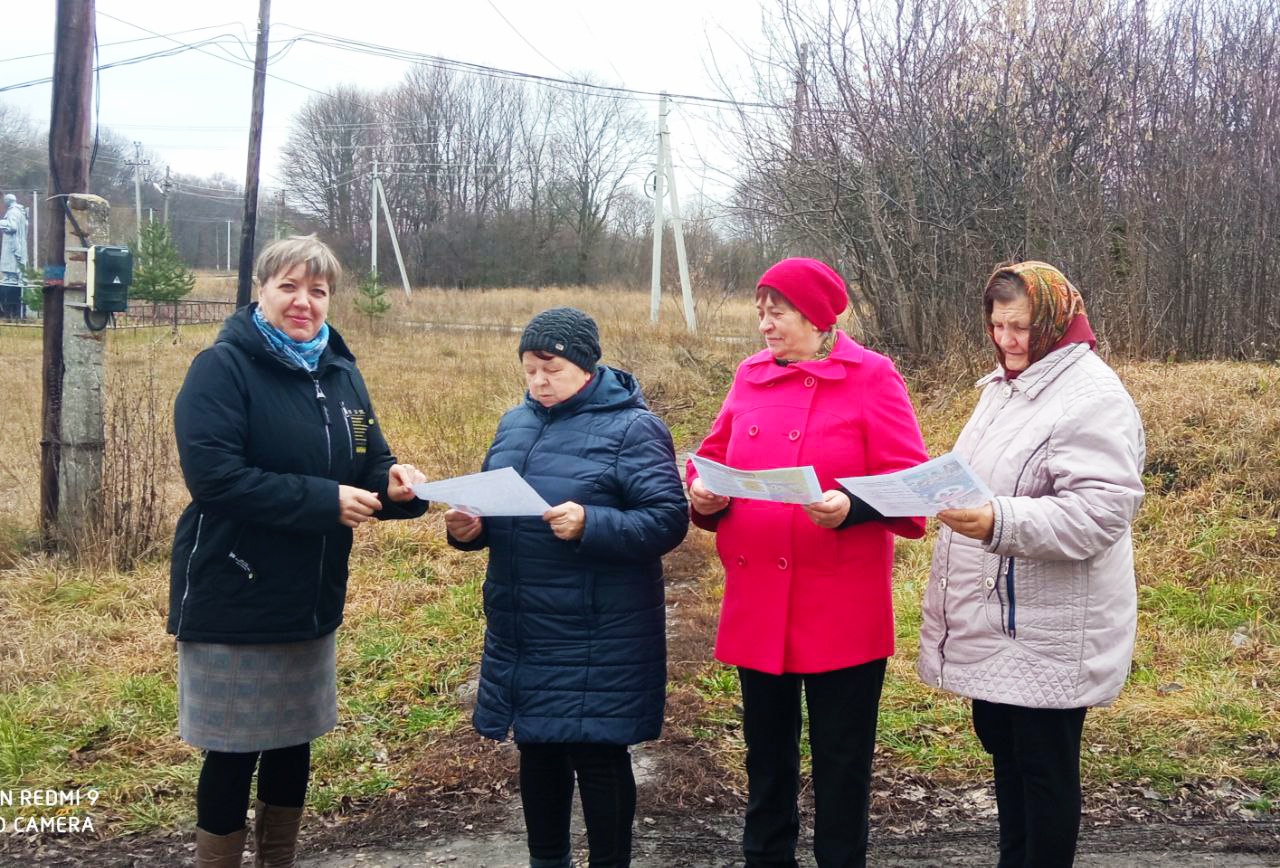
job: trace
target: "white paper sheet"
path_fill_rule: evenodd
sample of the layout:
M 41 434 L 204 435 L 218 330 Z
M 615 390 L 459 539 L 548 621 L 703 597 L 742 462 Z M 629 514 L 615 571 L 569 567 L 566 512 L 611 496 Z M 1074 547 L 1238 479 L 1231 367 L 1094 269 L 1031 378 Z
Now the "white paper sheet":
M 451 507 L 479 516 L 540 516 L 551 507 L 512 467 L 498 469 L 431 482 L 414 484 L 413 489 L 416 496 L 425 500 L 448 503 Z
M 813 466 L 793 467 L 751 471 L 732 468 L 697 455 L 690 455 L 702 483 L 708 490 L 717 495 L 786 503 L 805 504 L 822 501 L 823 495 Z
M 838 482 L 885 516 L 932 516 L 944 509 L 977 507 L 989 502 L 994 496 L 983 480 L 976 476 L 965 460 L 956 453 L 950 452 L 917 466 L 888 474 L 873 476 L 838 478 Z

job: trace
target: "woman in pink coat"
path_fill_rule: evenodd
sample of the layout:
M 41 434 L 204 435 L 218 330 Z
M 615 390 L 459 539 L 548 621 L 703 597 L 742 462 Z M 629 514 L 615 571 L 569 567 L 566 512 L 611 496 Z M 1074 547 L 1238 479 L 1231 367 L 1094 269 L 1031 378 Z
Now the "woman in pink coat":
M 694 524 L 717 533 L 717 546 L 727 577 L 716 644 L 716 659 L 737 667 L 742 687 L 749 795 L 743 841 L 746 866 L 793 866 L 799 827 L 798 809 L 802 684 L 809 713 L 816 818 L 814 832 L 815 857 L 821 867 L 865 865 L 871 769 L 879 699 L 888 657 L 895 651 L 891 582 L 894 534 L 914 539 L 924 536 L 924 519 L 884 517 L 835 483 L 837 477 L 883 474 L 919 464 L 928 458 L 903 380 L 888 358 L 864 348 L 834 326 L 848 302 L 844 281 L 832 268 L 815 259 L 793 258 L 778 262 L 760 278 L 756 305 L 766 348 L 743 361 L 716 420 L 697 453 L 737 469 L 759 469 L 813 465 L 824 491 L 823 500 L 804 506 L 720 497 L 709 492 L 690 465 L 688 475 Z

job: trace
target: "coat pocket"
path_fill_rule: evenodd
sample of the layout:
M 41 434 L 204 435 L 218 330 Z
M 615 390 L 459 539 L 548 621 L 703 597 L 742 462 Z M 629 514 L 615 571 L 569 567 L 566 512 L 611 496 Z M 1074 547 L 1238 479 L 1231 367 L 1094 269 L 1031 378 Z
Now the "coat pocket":
M 1019 558 L 1016 570 L 1016 638 L 1018 642 L 1050 658 L 1070 663 L 1079 657 L 1087 590 L 1088 565 L 1084 561 L 1047 561 Z
M 982 597 L 982 606 L 987 625 L 992 632 L 1007 634 L 1007 602 L 1005 590 L 1002 585 L 1003 579 L 1002 570 L 1007 569 L 1008 559 L 994 554 L 983 553 L 981 573 L 978 578 L 979 592 Z

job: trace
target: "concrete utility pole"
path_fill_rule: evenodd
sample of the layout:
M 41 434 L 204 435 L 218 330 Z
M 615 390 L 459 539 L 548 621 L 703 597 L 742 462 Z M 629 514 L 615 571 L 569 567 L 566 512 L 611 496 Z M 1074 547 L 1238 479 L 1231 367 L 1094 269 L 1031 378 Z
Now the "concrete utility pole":
M 283 222 L 283 218 L 285 206 L 285 193 L 282 188 L 278 193 L 275 218 L 274 235 L 274 239 L 279 240 L 282 236 Z
M 171 187 L 170 172 L 170 167 L 166 166 L 166 170 L 165 179 L 162 186 L 163 194 L 163 221 L 166 227 L 169 227 L 169 196 Z
M 59 480 L 59 511 L 57 524 L 59 540 L 73 546 L 91 532 L 102 507 L 102 469 L 105 437 L 104 416 L 105 331 L 93 331 L 88 328 L 83 313 L 86 303 L 87 247 L 110 240 L 110 204 L 100 197 L 87 194 L 72 194 L 69 198 L 69 211 L 67 230 L 63 344 L 64 384 L 61 427 L 62 431 Z M 72 218 L 79 225 L 84 237 L 73 237 Z
M 32 189 L 32 209 L 31 224 L 33 236 L 30 257 L 29 256 L 30 267 L 39 267 L 40 262 L 39 249 L 39 204 L 38 191 Z
M 371 263 L 370 270 L 372 278 L 376 283 L 378 276 L 378 188 L 379 183 L 378 162 L 376 158 L 372 161 L 371 188 L 371 215 L 370 219 L 371 239 Z
M 256 232 L 263 109 L 269 35 L 270 0 L 260 0 L 258 33 L 253 84 L 250 133 L 247 162 L 237 290 L 237 307 L 247 306 L 251 301 L 252 277 Z
M 231 257 L 231 244 L 232 220 L 227 218 L 226 235 L 226 267 L 229 272 L 232 268 Z M 237 305 L 239 306 L 239 292 L 237 292 Z
M 793 109 L 792 134 L 792 153 L 794 158 L 807 151 L 808 138 L 805 133 L 808 122 L 809 106 L 807 79 L 807 68 L 809 48 L 808 43 L 802 43 L 799 49 L 798 66 L 795 81 L 795 97 Z
M 380 197 L 383 212 L 387 225 L 403 286 L 406 297 L 411 297 L 411 290 L 398 242 L 398 238 L 392 220 L 384 188 L 382 184 L 381 178 L 375 177 L 374 182 L 374 192 L 375 202 Z
M 657 324 L 661 292 L 661 242 L 663 226 L 663 209 L 662 200 L 664 177 L 669 191 L 670 217 L 677 254 L 677 258 L 687 330 L 692 334 L 697 332 L 696 315 L 692 294 L 675 176 L 669 141 L 669 131 L 667 126 L 668 100 L 665 92 L 660 96 L 658 131 L 658 147 L 655 190 L 655 211 L 653 264 L 651 280 L 651 322 Z
M 135 203 L 137 238 L 140 244 L 142 228 L 141 185 L 140 171 L 142 166 L 149 165 L 149 161 L 142 161 L 142 147 L 140 143 L 135 141 L 135 159 L 127 164 L 134 168 Z
M 664 210 L 663 199 L 665 194 L 664 147 L 662 128 L 660 123 L 657 135 L 657 151 L 655 175 L 653 239 L 651 281 L 651 303 L 650 312 L 651 324 L 656 325 L 659 321 L 659 315 L 661 299 L 661 280 L 662 248 L 664 228 Z M 659 114 L 665 116 L 666 99 L 664 95 L 660 103 Z
M 62 438 L 63 370 L 63 320 L 66 223 L 75 218 L 66 200 L 67 195 L 87 188 L 89 177 L 89 126 L 92 118 L 91 105 L 95 10 L 95 0 L 57 0 L 55 50 L 49 135 L 50 163 L 49 195 L 52 207 L 46 210 L 48 255 L 44 274 L 40 512 L 41 535 L 46 547 L 54 544 L 59 511 L 59 473 Z M 83 229 L 71 224 L 71 231 L 78 234 Z

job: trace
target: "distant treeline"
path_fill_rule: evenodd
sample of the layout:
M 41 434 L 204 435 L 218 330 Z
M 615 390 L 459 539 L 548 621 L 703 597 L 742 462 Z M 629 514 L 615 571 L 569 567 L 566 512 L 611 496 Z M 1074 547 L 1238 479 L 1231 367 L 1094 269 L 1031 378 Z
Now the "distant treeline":
M 861 333 L 877 345 L 928 355 L 974 341 L 979 333 L 977 293 L 995 263 L 1012 258 L 1044 258 L 1061 267 L 1083 292 L 1091 319 L 1111 349 L 1137 356 L 1280 358 L 1280 93 L 1280 0 L 897 0 L 888 4 L 779 0 L 764 21 L 770 45 L 747 58 L 748 86 L 732 86 L 737 111 L 720 112 L 717 136 L 737 157 L 736 185 L 727 202 L 689 201 L 685 229 L 695 290 L 705 298 L 750 292 L 764 265 L 785 254 L 825 257 L 847 276 Z M 655 159 L 653 105 L 593 86 L 496 78 L 420 65 L 380 92 L 343 87 L 311 99 L 293 120 L 282 168 L 283 195 L 265 193 L 260 205 L 259 241 L 279 231 L 318 231 L 337 248 L 350 269 L 362 273 L 370 260 L 370 181 L 376 161 L 412 282 L 457 287 L 568 284 L 648 285 L 653 203 L 645 193 Z M 234 255 L 239 237 L 238 180 L 171 177 L 171 220 L 178 249 L 196 267 L 224 264 L 228 218 Z M 0 105 L 0 178 L 31 190 L 45 186 L 44 142 L 29 122 Z M 111 199 L 122 238 L 132 234 L 131 144 L 103 130 L 91 190 Z M 143 206 L 161 213 L 163 170 L 155 157 L 144 170 Z M 395 281 L 391 241 L 383 227 L 378 252 L 382 279 Z M 666 245 L 664 286 L 676 284 L 673 250 Z
M 1091 317 L 1116 350 L 1140 356 L 1278 357 L 1280 348 L 1280 24 L 1275 0 L 1176 0 L 1149 4 L 1143 0 L 903 0 L 887 4 L 781 2 L 771 25 L 772 51 L 757 64 L 759 102 L 786 106 L 785 110 L 741 112 L 740 154 L 743 172 L 736 202 L 742 216 L 777 247 L 813 249 L 836 260 L 857 285 L 867 330 L 885 340 L 928 353 L 944 347 L 952 335 L 976 330 L 976 296 L 993 263 L 1008 258 L 1042 258 L 1059 265 L 1084 293 Z

